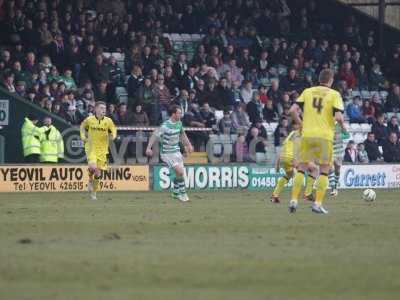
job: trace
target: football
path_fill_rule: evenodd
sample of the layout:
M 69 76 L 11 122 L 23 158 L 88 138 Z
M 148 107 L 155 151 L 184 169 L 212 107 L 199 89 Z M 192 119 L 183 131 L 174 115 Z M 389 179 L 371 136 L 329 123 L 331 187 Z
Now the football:
M 376 194 L 374 190 L 370 189 L 367 189 L 363 191 L 362 199 L 365 201 L 370 202 L 374 201 L 376 198 Z

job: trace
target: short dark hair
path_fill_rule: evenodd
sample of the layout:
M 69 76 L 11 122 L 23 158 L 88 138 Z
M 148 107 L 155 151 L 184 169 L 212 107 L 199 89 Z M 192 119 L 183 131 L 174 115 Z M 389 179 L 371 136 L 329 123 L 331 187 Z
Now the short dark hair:
M 39 120 L 38 116 L 34 113 L 29 113 L 27 117 L 28 117 L 28 119 L 32 120 L 30 121 L 35 121 Z
M 182 110 L 181 109 L 178 105 L 171 105 L 168 110 L 169 115 L 175 114 L 178 110 Z

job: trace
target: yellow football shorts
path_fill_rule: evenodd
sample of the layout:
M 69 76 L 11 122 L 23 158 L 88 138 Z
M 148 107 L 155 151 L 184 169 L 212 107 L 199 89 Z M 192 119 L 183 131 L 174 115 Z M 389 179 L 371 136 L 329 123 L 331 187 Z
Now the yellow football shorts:
M 96 165 L 97 168 L 103 170 L 107 170 L 108 166 L 107 154 L 105 153 L 97 153 L 94 151 L 89 152 L 91 153 L 86 152 L 86 153 L 88 164 Z
M 290 159 L 281 157 L 280 162 L 280 167 L 283 168 L 286 174 L 293 172 L 294 168 L 293 163 L 293 159 Z
M 299 161 L 301 163 L 307 163 L 314 162 L 320 165 L 323 164 L 328 165 L 332 165 L 333 161 L 333 142 L 329 140 L 320 138 L 303 137 L 300 142 Z

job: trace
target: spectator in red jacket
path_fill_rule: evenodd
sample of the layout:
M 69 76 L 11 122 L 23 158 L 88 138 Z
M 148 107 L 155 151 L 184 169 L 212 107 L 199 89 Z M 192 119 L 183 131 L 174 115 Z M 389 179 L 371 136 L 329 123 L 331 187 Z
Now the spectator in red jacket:
M 372 124 L 375 120 L 375 108 L 371 103 L 369 100 L 365 100 L 365 101 L 362 107 L 362 111 L 364 118 L 365 118 L 369 121 L 368 122 Z
M 267 103 L 269 99 L 267 93 L 268 90 L 266 86 L 265 85 L 261 85 L 258 89 L 259 90 L 259 94 L 261 103 L 265 104 Z
M 340 79 L 346 81 L 347 85 L 349 89 L 353 89 L 356 85 L 356 77 L 353 71 L 352 70 L 352 66 L 351 62 L 347 62 L 345 63 L 344 63 L 341 69 L 339 76 Z

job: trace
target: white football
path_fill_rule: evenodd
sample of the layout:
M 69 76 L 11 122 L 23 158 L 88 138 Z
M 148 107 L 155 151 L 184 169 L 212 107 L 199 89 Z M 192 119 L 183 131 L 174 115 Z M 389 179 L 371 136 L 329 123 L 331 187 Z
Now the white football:
M 374 190 L 370 189 L 367 189 L 363 191 L 362 198 L 364 201 L 371 202 L 375 200 L 376 198 L 376 194 Z

